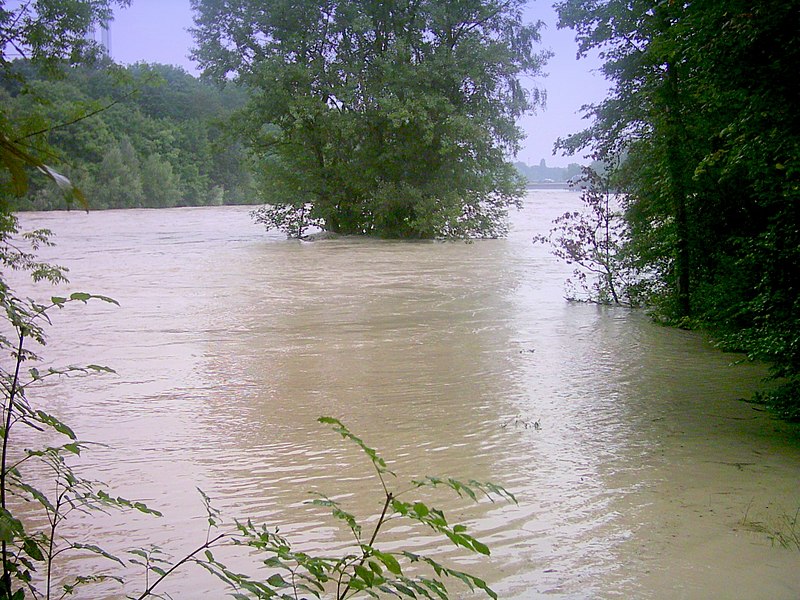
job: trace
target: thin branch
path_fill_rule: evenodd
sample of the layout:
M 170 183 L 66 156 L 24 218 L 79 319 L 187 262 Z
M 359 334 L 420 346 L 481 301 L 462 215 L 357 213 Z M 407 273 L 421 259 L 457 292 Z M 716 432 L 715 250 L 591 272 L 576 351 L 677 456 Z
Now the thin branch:
M 392 500 L 394 498 L 391 492 L 387 492 L 385 502 L 381 514 L 368 544 L 371 549 L 382 526 L 386 520 L 386 515 Z M 342 594 L 337 596 L 338 600 L 344 600 L 351 587 L 349 581 Z M 363 555 L 358 564 L 358 566 L 363 566 L 369 556 L 367 552 L 362 548 Z
M 106 105 L 71 120 L 41 129 L 12 140 L 13 143 L 19 143 L 23 140 L 69 126 L 91 117 L 97 114 L 107 110 L 129 97 L 139 90 L 135 89 Z
M 5 512 L 6 508 L 6 498 L 7 476 L 6 465 L 8 454 L 8 445 L 10 437 L 10 429 L 12 422 L 13 409 L 18 388 L 19 376 L 23 355 L 25 336 L 21 329 L 19 333 L 19 341 L 17 349 L 15 371 L 8 399 L 6 410 L 2 446 L 2 453 L 0 457 L 0 506 Z M 1 548 L 3 564 L 2 582 L 7 594 L 11 598 L 11 574 L 8 567 L 9 560 L 7 540 L 3 539 Z
M 211 547 L 215 543 L 226 536 L 228 534 L 221 533 L 210 541 L 206 542 L 177 562 L 171 568 L 166 571 L 136 599 L 138 600 L 142 600 L 151 594 L 154 588 L 162 581 L 178 568 L 193 559 L 195 555 L 202 551 Z
M 28 0 L 23 6 L 18 9 L 19 11 L 16 16 L 13 22 L 9 26 L 7 30 L 9 34 L 0 38 L 0 47 L 6 43 L 11 43 L 11 39 L 10 34 L 22 18 L 29 10 L 29 8 L 33 0 Z

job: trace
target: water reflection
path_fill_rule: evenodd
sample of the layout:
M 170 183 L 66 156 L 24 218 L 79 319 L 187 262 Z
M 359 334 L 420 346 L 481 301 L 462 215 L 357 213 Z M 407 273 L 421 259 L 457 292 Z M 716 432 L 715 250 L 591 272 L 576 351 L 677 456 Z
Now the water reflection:
M 154 542 L 178 550 L 191 547 L 204 535 L 203 513 L 195 485 L 205 490 L 226 513 L 268 520 L 309 547 L 348 543 L 323 514 L 302 504 L 311 490 L 342 498 L 356 515 L 377 511 L 376 483 L 363 456 L 314 421 L 323 414 L 339 417 L 389 459 L 401 482 L 418 475 L 445 475 L 501 481 L 520 499 L 519 505 L 473 505 L 442 497 L 443 506 L 493 548 L 493 562 L 470 564 L 505 597 L 723 597 L 731 580 L 749 597 L 795 597 L 800 589 L 797 555 L 770 548 L 766 537 L 736 527 L 747 503 L 800 505 L 796 483 L 800 453 L 790 430 L 735 399 L 748 395 L 764 372 L 756 365 L 728 366 L 731 360 L 695 334 L 656 327 L 641 313 L 565 303 L 561 297 L 565 268 L 529 240 L 577 200 L 568 192 L 549 192 L 529 199 L 508 240 L 461 243 L 404 243 L 342 239 L 307 244 L 264 235 L 242 208 L 122 211 L 81 215 L 31 215 L 24 220 L 57 231 L 59 261 L 70 264 L 74 289 L 100 291 L 121 300 L 122 309 L 91 305 L 59 318 L 47 354 L 58 362 L 108 362 L 120 375 L 41 391 L 64 418 L 93 439 L 110 445 L 87 456 L 87 466 L 125 495 L 151 500 L 168 515 L 160 521 L 114 516 L 87 524 L 88 530 L 118 547 Z M 177 598 L 182 585 L 214 595 L 215 583 L 188 573 L 174 579 Z M 423 531 L 412 539 L 422 547 L 436 550 Z

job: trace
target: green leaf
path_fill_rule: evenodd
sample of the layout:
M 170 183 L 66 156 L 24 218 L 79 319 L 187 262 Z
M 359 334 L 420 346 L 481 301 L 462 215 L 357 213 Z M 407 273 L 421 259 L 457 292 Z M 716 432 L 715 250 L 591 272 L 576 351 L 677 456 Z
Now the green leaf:
M 355 574 L 368 586 L 372 586 L 375 579 L 375 575 L 370 569 L 366 568 L 361 565 L 355 565 L 354 568 Z
M 460 495 L 464 493 L 471 499 L 475 501 L 478 499 L 474 491 L 468 486 L 455 479 L 448 479 L 448 482 L 453 490 Z
M 112 298 L 104 295 L 92 295 L 92 298 L 97 299 L 104 302 L 118 306 L 120 307 L 119 302 Z
M 73 430 L 68 426 L 55 417 L 44 412 L 45 411 L 38 410 L 35 414 L 40 423 L 50 426 L 58 432 L 68 436 L 70 439 L 75 440 L 76 436 Z
M 266 566 L 272 568 L 287 568 L 281 560 L 277 557 L 272 556 L 265 559 L 261 562 Z
M 490 551 L 488 547 L 484 544 L 473 538 L 471 538 L 472 547 L 479 553 L 489 557 Z
M 276 588 L 283 588 L 291 586 L 280 574 L 274 574 L 266 580 L 269 585 Z
M 103 557 L 107 559 L 118 563 L 124 566 L 125 563 L 119 558 L 96 545 L 92 544 L 72 543 L 71 546 L 76 549 L 85 550 Z M 140 555 L 146 558 L 148 556 L 140 551 L 139 552 Z M 130 554 L 137 554 L 137 550 L 131 550 Z
M 399 514 L 403 516 L 409 515 L 410 509 L 410 504 L 406 503 L 395 498 L 393 498 L 391 502 L 392 509 Z
M 119 496 L 115 498 L 111 497 L 108 493 L 102 490 L 99 490 L 96 495 L 97 499 L 111 506 L 124 507 L 134 509 L 146 514 L 150 514 L 159 517 L 164 516 L 161 512 L 157 510 L 149 508 L 146 504 L 139 502 L 131 502 L 131 501 Z
M 485 582 L 485 581 L 476 577 L 473 577 L 472 580 L 476 587 L 482 590 L 494 600 L 497 600 L 498 596 Z
M 413 590 L 419 595 L 424 597 L 431 598 L 430 594 L 429 594 L 425 588 L 420 585 L 416 580 L 404 578 L 404 582 Z
M 86 369 L 99 372 L 104 372 L 114 374 L 118 373 L 115 370 L 109 367 L 100 365 L 92 364 L 86 365 Z
M 373 553 L 375 557 L 383 563 L 389 571 L 395 575 L 402 575 L 402 571 L 400 563 L 397 560 L 392 554 L 382 552 L 373 549 Z
M 75 292 L 70 295 L 69 299 L 73 301 L 79 301 L 85 303 L 92 299 L 100 300 L 101 301 L 119 306 L 119 303 L 114 299 L 107 296 L 95 294 L 91 294 L 83 292 Z
M 392 586 L 403 595 L 412 598 L 416 598 L 416 596 L 412 589 L 398 582 L 392 582 Z
M 66 444 L 62 446 L 63 449 L 74 454 L 79 455 L 80 455 L 81 448 L 80 444 L 76 443 L 69 443 L 71 444 Z
M 314 505 L 330 508 L 334 517 L 346 523 L 348 527 L 353 533 L 356 539 L 360 539 L 361 527 L 357 522 L 355 516 L 343 510 L 339 507 L 338 503 L 330 499 L 326 496 L 322 494 L 315 494 L 321 497 L 313 499 L 311 502 Z
M 505 499 L 515 504 L 518 504 L 516 497 L 504 487 L 490 482 L 481 483 L 479 482 L 471 481 L 471 483 L 482 489 L 487 496 L 491 498 L 491 493 Z
M 326 424 L 332 425 L 334 430 L 344 438 L 350 440 L 360 447 L 364 453 L 368 456 L 379 474 L 389 474 L 395 476 L 393 472 L 387 469 L 386 461 L 378 455 L 376 450 L 366 445 L 364 441 L 350 432 L 348 428 L 344 425 L 337 418 L 323 416 L 318 418 L 318 422 Z
M 44 561 L 44 556 L 38 544 L 34 539 L 30 538 L 26 538 L 23 543 L 23 551 L 30 557 L 34 560 L 39 561 Z
M 415 502 L 412 508 L 416 515 L 420 517 L 424 517 L 429 514 L 430 510 L 426 505 L 420 502 Z
M 430 589 L 442 600 L 448 600 L 448 596 L 446 588 L 443 583 L 442 583 L 437 580 L 425 578 L 421 578 L 420 583 Z
M 44 507 L 46 511 L 52 514 L 57 511 L 45 494 L 36 488 L 22 481 L 18 482 L 16 482 L 16 486 L 30 494 L 32 498 L 39 502 Z

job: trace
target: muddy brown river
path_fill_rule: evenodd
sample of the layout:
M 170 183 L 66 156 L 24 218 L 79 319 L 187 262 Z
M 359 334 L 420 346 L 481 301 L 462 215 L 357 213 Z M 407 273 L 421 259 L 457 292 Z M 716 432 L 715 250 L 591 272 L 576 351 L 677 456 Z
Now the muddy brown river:
M 688 598 L 797 599 L 800 595 L 800 548 L 786 541 L 800 538 L 800 434 L 743 399 L 757 389 L 766 369 L 720 352 L 700 334 L 655 326 L 644 313 L 565 302 L 562 283 L 569 270 L 530 239 L 546 231 L 552 218 L 577 205 L 577 195 L 566 191 L 533 191 L 513 220 L 509 239 L 459 243 L 416 243 L 338 238 L 310 243 L 286 240 L 253 224 L 245 207 L 22 214 L 23 226 L 52 228 L 58 245 L 44 253 L 72 270 L 66 292 L 85 291 L 113 296 L 122 306 L 70 306 L 57 314 L 45 354 L 50 364 L 100 363 L 114 368 L 118 374 L 65 381 L 30 392 L 32 401 L 45 403 L 84 438 L 107 444 L 84 454 L 79 468 L 123 496 L 142 500 L 164 512 L 162 519 L 115 513 L 68 521 L 66 533 L 117 551 L 154 543 L 175 557 L 205 540 L 205 516 L 198 486 L 230 517 L 247 517 L 276 526 L 302 548 L 336 552 L 349 540 L 325 512 L 308 506 L 309 492 L 326 492 L 358 516 L 375 515 L 381 509 L 381 489 L 364 457 L 315 419 L 322 414 L 338 417 L 382 454 L 398 476 L 398 488 L 414 476 L 441 475 L 498 482 L 515 494 L 520 504 L 472 503 L 437 494 L 433 501 L 493 550 L 489 560 L 470 558 L 424 531 L 390 530 L 383 547 L 423 550 L 484 577 L 502 598 Z M 222 585 L 200 570 L 186 568 L 169 580 L 162 589 L 176 598 L 224 598 Z M 106 586 L 84 591 L 85 598 L 120 597 L 142 587 L 143 576 L 133 569 L 128 589 Z M 450 587 L 453 598 L 476 598 L 455 581 Z M 88 567 L 75 559 L 62 568 L 76 572 Z

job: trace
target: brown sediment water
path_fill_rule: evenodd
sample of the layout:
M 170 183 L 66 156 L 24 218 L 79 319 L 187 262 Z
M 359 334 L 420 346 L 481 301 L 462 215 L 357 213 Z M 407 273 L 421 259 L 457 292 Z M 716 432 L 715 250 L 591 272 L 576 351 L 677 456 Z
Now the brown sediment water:
M 92 303 L 57 312 L 45 356 L 54 364 L 96 363 L 113 367 L 118 375 L 66 380 L 31 393 L 86 438 L 108 445 L 84 453 L 80 467 L 123 496 L 145 500 L 166 514 L 160 519 L 114 514 L 74 521 L 74 533 L 118 551 L 154 543 L 177 556 L 205 540 L 205 516 L 197 486 L 227 515 L 268 522 L 306 549 L 346 547 L 348 538 L 324 512 L 304 504 L 312 491 L 329 494 L 358 516 L 375 515 L 381 507 L 380 488 L 363 456 L 315 419 L 321 415 L 337 416 L 385 457 L 401 483 L 415 476 L 442 475 L 499 482 L 515 494 L 520 504 L 471 503 L 437 494 L 436 502 L 493 550 L 488 561 L 467 557 L 424 531 L 390 531 L 384 547 L 426 550 L 484 577 L 502 598 L 800 598 L 800 548 L 791 546 L 791 520 L 800 506 L 800 447 L 797 430 L 744 400 L 759 386 L 766 369 L 720 352 L 701 334 L 655 326 L 643 312 L 564 302 L 562 281 L 570 272 L 531 238 L 548 230 L 553 217 L 578 205 L 577 193 L 552 190 L 530 193 L 523 210 L 514 214 L 508 239 L 461 242 L 402 242 L 341 238 L 313 242 L 287 241 L 252 224 L 246 207 L 21 214 L 23 226 L 52 228 L 58 245 L 45 253 L 71 269 L 69 291 L 87 291 L 115 297 L 121 307 Z M 199 570 L 186 569 L 163 587 L 178 599 L 223 596 L 219 583 Z M 454 582 L 452 597 L 472 597 Z

